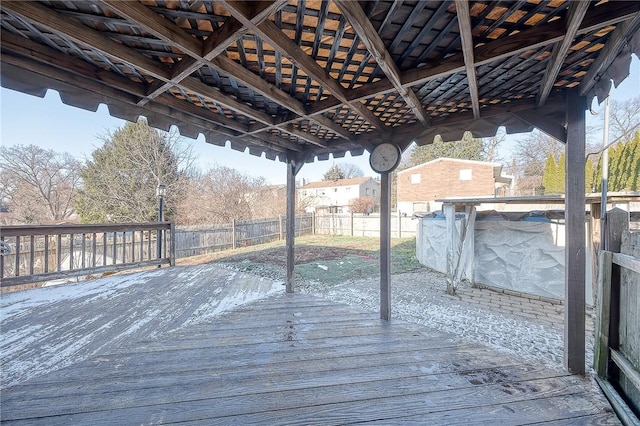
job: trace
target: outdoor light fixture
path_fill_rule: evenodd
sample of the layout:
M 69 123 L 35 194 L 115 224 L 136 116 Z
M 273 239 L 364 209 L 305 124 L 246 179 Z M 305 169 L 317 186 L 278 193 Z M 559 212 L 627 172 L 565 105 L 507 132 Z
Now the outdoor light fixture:
M 158 222 L 163 222 L 163 199 L 166 194 L 167 188 L 163 183 L 159 183 L 156 188 L 156 195 L 158 198 Z M 162 245 L 163 233 L 161 229 L 158 229 L 157 234 L 157 241 L 158 259 L 162 259 Z M 158 265 L 159 268 L 162 265 Z

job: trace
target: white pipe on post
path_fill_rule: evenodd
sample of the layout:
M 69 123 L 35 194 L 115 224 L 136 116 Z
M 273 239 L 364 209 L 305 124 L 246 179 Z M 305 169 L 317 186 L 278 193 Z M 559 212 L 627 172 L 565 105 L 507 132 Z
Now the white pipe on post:
M 600 229 L 604 231 L 606 224 L 607 199 L 608 185 L 608 174 L 609 162 L 608 153 L 610 117 L 609 98 L 608 96 L 605 100 L 604 129 L 603 140 L 602 167 L 602 180 L 601 211 L 601 225 Z M 602 238 L 601 247 L 605 251 L 607 248 L 607 243 L 606 238 Z

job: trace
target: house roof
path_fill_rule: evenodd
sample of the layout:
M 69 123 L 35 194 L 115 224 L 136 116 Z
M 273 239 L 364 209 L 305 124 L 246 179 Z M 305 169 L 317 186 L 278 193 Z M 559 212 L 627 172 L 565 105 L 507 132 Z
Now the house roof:
M 503 166 L 497 163 L 481 161 L 473 160 L 460 159 L 454 158 L 441 157 L 436 159 L 413 166 L 404 170 L 398 171 L 398 174 L 403 174 L 409 172 L 415 172 L 415 170 L 437 163 L 443 162 L 463 164 L 487 166 L 488 167 L 499 168 L 498 176 Z
M 153 127 L 164 129 L 176 124 L 183 135 L 195 138 L 201 132 L 209 144 L 224 145 L 229 139 L 232 148 L 273 159 L 295 158 L 297 162 L 359 154 L 384 141 L 395 141 L 404 149 L 413 141 L 427 145 L 437 133 L 447 140 L 458 140 L 466 129 L 478 137 L 494 135 L 498 126 L 506 126 L 507 132 L 530 131 L 534 125 L 562 141 L 566 140 L 565 118 L 568 91 L 590 98 L 607 96 L 612 80 L 617 84 L 628 75 L 631 52 L 640 53 L 640 2 L 537 0 L 512 2 L 452 0 L 437 2 L 319 0 L 231 1 L 164 1 L 160 0 L 28 1 L 3 0 L 0 4 L 1 86 L 42 97 L 48 89 L 58 90 L 64 103 L 94 111 L 103 102 L 111 115 L 132 121 L 143 115 Z
M 371 177 L 356 177 L 354 178 L 342 179 L 334 181 L 321 181 L 311 182 L 297 189 L 308 189 L 321 188 L 336 187 L 347 186 L 360 185 L 374 179 Z

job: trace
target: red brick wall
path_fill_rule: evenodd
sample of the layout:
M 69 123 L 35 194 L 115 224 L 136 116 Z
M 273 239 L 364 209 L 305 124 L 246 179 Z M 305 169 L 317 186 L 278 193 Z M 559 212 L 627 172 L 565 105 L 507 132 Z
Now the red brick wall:
M 397 189 L 397 201 L 430 201 L 443 198 L 455 197 L 494 196 L 494 188 L 493 166 L 489 164 L 464 163 L 448 160 L 437 160 L 398 174 Z M 460 171 L 465 169 L 472 169 L 472 180 L 460 180 Z M 420 174 L 420 184 L 411 184 L 412 174 Z

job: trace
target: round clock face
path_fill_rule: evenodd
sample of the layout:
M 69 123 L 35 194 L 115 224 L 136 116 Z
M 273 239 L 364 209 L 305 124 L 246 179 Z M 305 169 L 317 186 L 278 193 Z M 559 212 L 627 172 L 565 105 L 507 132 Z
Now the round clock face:
M 374 147 L 370 157 L 370 164 L 373 170 L 378 173 L 386 173 L 395 169 L 399 164 L 401 157 L 401 150 L 397 145 L 390 143 L 383 143 Z

